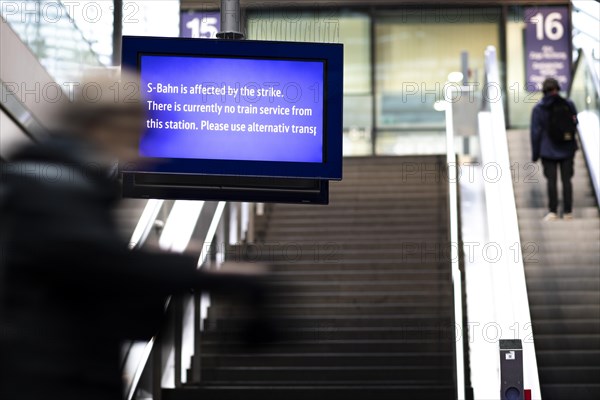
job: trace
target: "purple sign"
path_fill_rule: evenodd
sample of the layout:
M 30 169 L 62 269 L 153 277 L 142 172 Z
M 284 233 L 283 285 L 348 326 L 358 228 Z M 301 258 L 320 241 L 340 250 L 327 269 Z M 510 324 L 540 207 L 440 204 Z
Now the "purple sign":
M 525 49 L 526 53 L 526 89 L 531 92 L 540 91 L 544 80 L 549 77 L 557 79 L 563 90 L 567 91 L 570 85 L 571 73 L 571 31 L 568 6 L 561 7 L 531 7 L 525 9 L 526 23 Z
M 189 38 L 215 38 L 220 29 L 220 13 L 217 11 L 207 11 L 203 12 L 193 11 L 186 11 L 181 13 L 180 18 L 180 37 Z
M 147 157 L 197 159 L 255 161 L 308 162 L 323 163 L 324 140 L 323 129 L 324 107 L 323 101 L 324 61 L 303 61 L 208 57 L 141 55 L 140 62 L 142 91 L 146 94 L 148 115 L 146 131 L 140 142 L 140 154 Z

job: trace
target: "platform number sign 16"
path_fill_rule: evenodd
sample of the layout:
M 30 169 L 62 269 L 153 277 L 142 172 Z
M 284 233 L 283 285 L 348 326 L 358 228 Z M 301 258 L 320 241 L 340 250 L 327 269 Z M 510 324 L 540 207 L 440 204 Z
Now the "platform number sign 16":
M 565 6 L 554 6 L 544 7 L 529 7 L 525 9 L 526 22 L 525 33 L 526 77 L 526 87 L 528 91 L 533 92 L 540 91 L 544 80 L 549 77 L 556 78 L 565 92 L 569 90 L 571 75 L 571 31 L 569 13 L 569 8 Z
M 534 15 L 530 21 L 536 25 L 536 36 L 537 40 L 541 40 L 548 39 L 554 41 L 562 39 L 565 31 L 562 19 L 563 19 L 563 15 L 558 12 L 551 12 L 545 16 L 541 12 Z
M 220 16 L 219 12 L 182 12 L 180 22 L 180 36 L 190 38 L 215 38 L 220 28 Z

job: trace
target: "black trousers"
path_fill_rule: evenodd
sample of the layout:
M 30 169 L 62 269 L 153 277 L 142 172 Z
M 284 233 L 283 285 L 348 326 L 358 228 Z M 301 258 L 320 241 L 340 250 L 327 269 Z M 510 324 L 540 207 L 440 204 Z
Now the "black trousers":
M 560 171 L 563 193 L 563 213 L 572 213 L 572 186 L 571 179 L 574 174 L 574 158 L 570 158 L 559 160 L 552 160 L 543 158 L 542 163 L 545 176 L 547 180 L 547 188 L 549 203 L 549 211 L 556 213 L 558 206 L 557 179 L 557 170 L 560 165 Z

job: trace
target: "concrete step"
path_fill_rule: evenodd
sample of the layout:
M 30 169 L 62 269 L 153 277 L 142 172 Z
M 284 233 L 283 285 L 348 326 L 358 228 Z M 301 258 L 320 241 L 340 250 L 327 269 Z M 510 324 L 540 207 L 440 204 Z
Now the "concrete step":
M 364 353 L 308 353 L 297 354 L 293 353 L 271 354 L 217 354 L 201 354 L 201 365 L 207 368 L 226 367 L 250 367 L 258 365 L 272 368 L 289 367 L 308 367 L 312 366 L 331 367 L 340 367 L 358 365 L 371 367 L 382 366 L 401 366 L 412 365 L 416 366 L 433 365 L 439 365 L 446 366 L 452 363 L 453 353 L 388 353 L 384 354 Z
M 299 219 L 314 218 L 316 215 L 328 218 L 358 218 L 367 219 L 373 217 L 387 216 L 391 218 L 403 218 L 413 216 L 423 216 L 430 215 L 430 209 L 435 208 L 440 203 L 429 201 L 430 204 L 423 204 L 426 200 L 420 203 L 404 203 L 396 202 L 386 203 L 382 205 L 363 204 L 352 207 L 322 208 L 317 205 L 299 208 L 292 208 L 291 206 L 284 208 L 279 206 L 272 211 L 270 223 L 276 222 L 280 219 Z
M 545 184 L 539 183 L 541 184 L 535 184 L 535 186 L 518 186 L 514 191 L 515 198 L 518 200 L 537 198 L 547 199 L 547 196 Z M 587 199 L 589 197 L 593 197 L 595 192 L 590 188 L 587 188 L 579 190 L 574 190 L 573 196 L 574 201 L 578 201 Z M 558 188 L 559 200 L 562 195 L 562 189 Z
M 362 243 L 348 243 L 341 241 L 318 242 L 313 240 L 292 242 L 277 241 L 228 246 L 225 251 L 233 256 L 245 254 L 251 255 L 258 254 L 274 254 L 278 255 L 292 252 L 302 254 L 314 254 L 320 251 L 332 249 L 347 254 L 364 254 L 368 255 L 382 253 L 393 253 L 413 251 L 427 250 L 450 247 L 450 244 L 446 241 L 420 243 L 411 241 L 404 241 L 400 242 L 396 239 L 389 238 L 386 240 L 378 241 L 373 243 L 366 241 Z
M 539 213 L 544 215 L 539 216 L 531 214 L 525 217 L 519 217 L 519 225 L 525 229 L 531 229 L 535 227 L 546 230 L 559 230 L 563 229 L 564 224 L 559 224 L 555 227 L 554 224 L 549 224 L 545 221 L 543 219 L 548 211 L 546 209 Z M 591 226 L 592 231 L 596 230 L 594 226 L 600 226 L 600 219 L 592 217 L 581 217 L 576 215 L 573 220 L 565 220 L 559 212 L 559 220 L 551 222 L 564 222 L 562 223 L 581 221 L 589 221 L 591 222 L 586 222 L 580 225 L 586 225 Z M 573 226 L 577 227 L 577 225 L 569 225 Z
M 423 243 L 449 241 L 448 232 L 440 232 L 432 233 L 426 230 L 418 232 L 413 232 L 408 238 L 406 232 L 382 232 L 370 230 L 365 232 L 359 233 L 353 230 L 348 229 L 344 230 L 331 231 L 316 230 L 309 235 L 303 232 L 294 232 L 292 229 L 285 232 L 274 233 L 268 230 L 263 239 L 268 242 L 274 242 L 279 241 L 283 243 L 291 243 L 304 242 L 309 238 L 321 244 L 333 243 L 352 243 L 375 244 L 387 241 L 394 240 L 398 243 Z
M 230 260 L 268 263 L 276 270 L 289 268 L 299 270 L 325 269 L 336 270 L 341 270 L 356 266 L 361 269 L 366 268 L 376 268 L 380 266 L 384 268 L 396 268 L 400 269 L 410 267 L 420 268 L 425 270 L 435 264 L 435 268 L 440 268 L 440 264 L 450 261 L 449 249 L 441 248 L 435 248 L 419 250 L 408 249 L 403 251 L 377 253 L 370 256 L 366 254 L 358 254 L 351 252 L 346 252 L 332 248 L 313 253 L 309 251 L 291 250 L 287 253 L 280 254 L 258 253 L 247 252 L 243 253 L 236 253 Z M 527 252 L 528 260 L 536 260 L 537 253 L 534 253 L 533 247 Z
M 381 260 L 390 259 L 398 259 L 398 261 L 407 261 L 411 257 L 421 257 L 416 264 L 421 267 L 427 268 L 428 264 L 437 263 L 440 256 L 449 256 L 451 245 L 442 237 L 429 233 L 424 233 L 410 241 L 397 235 L 389 235 L 380 241 L 369 238 L 362 241 L 354 241 L 348 242 L 342 238 L 325 238 L 321 240 L 315 238 L 309 243 L 293 240 L 286 236 L 278 242 L 270 241 L 268 245 L 256 244 L 240 247 L 230 247 L 225 250 L 228 258 L 239 259 L 246 258 L 250 260 L 267 259 L 278 261 L 308 263 L 336 264 L 343 260 L 350 265 L 367 261 L 377 263 Z
M 579 334 L 600 334 L 600 320 L 594 319 L 590 319 L 574 320 L 576 319 L 564 320 L 555 317 L 555 319 L 541 320 L 536 320 L 533 324 L 533 328 L 535 335 L 541 334 L 556 335 L 560 334 L 564 335 Z
M 561 241 L 575 244 L 581 239 L 595 238 L 600 236 L 600 229 L 589 227 L 584 228 L 586 229 L 576 229 L 576 225 L 569 225 L 572 221 L 558 220 L 560 221 L 544 221 L 542 227 L 549 226 L 550 229 L 543 229 L 539 227 L 521 227 L 520 230 L 522 242 L 533 241 L 539 243 L 543 243 L 548 240 L 555 241 Z
M 577 208 L 573 210 L 574 217 L 577 219 L 595 219 L 600 221 L 600 212 L 598 207 L 585 207 L 583 208 Z M 537 208 L 523 208 L 525 207 L 517 209 L 519 220 L 522 220 L 530 218 L 543 218 L 546 214 L 548 210 Z
M 335 292 L 340 291 L 388 291 L 392 290 L 401 291 L 415 290 L 431 292 L 437 290 L 451 290 L 452 283 L 450 281 L 446 282 L 418 281 L 369 281 L 347 282 L 319 282 L 309 281 L 303 282 L 291 281 L 274 281 L 272 290 L 289 292 L 294 291 L 312 292 L 321 291 Z M 591 284 L 583 287 L 591 288 L 598 285 L 592 281 L 593 287 Z
M 355 167 L 361 170 L 368 167 L 373 168 L 379 167 L 379 169 L 386 169 L 384 167 L 396 165 L 410 165 L 425 166 L 434 164 L 444 163 L 446 158 L 445 154 L 443 155 L 409 155 L 400 157 L 396 156 L 376 156 L 354 157 L 344 157 L 344 165 L 350 168 Z
M 377 383 L 392 384 L 396 383 L 400 384 L 436 383 L 452 384 L 453 374 L 452 368 L 448 366 L 432 365 L 434 366 L 396 366 L 354 367 L 350 366 L 340 367 L 227 367 L 203 369 L 201 374 L 204 382 L 210 383 L 215 381 L 228 382 L 286 382 L 290 385 L 309 384 L 320 382 L 342 384 L 350 382 L 354 384 L 360 382 L 364 384 Z
M 425 340 L 429 339 L 438 340 L 443 338 L 451 341 L 454 337 L 454 326 L 449 325 L 445 327 L 425 327 L 417 326 L 413 327 L 391 328 L 347 328 L 329 327 L 304 329 L 298 328 L 281 332 L 286 339 L 302 341 L 347 341 L 359 337 L 363 340 L 383 341 L 398 340 Z M 203 338 L 208 341 L 228 341 L 242 340 L 242 334 L 238 331 L 232 331 L 220 330 L 218 331 L 203 331 Z
M 284 386 L 255 386 L 241 385 L 237 387 L 232 387 L 228 385 L 192 387 L 181 389 L 163 389 L 163 400 L 196 400 L 200 398 L 204 400 L 237 400 L 241 399 L 256 400 L 304 400 L 308 399 L 317 400 L 345 399 L 350 400 L 362 400 L 367 398 L 374 400 L 395 400 L 407 398 L 425 400 L 452 399 L 455 391 L 452 385 L 441 385 L 436 382 L 420 383 L 420 384 L 400 385 L 361 385 L 343 386 L 334 384 L 319 386 L 314 385 L 302 386 L 288 384 Z
M 361 180 L 354 178 L 345 176 L 343 180 L 337 184 L 335 184 L 330 187 L 331 192 L 338 196 L 343 194 L 360 193 L 371 193 L 376 195 L 393 193 L 398 194 L 398 192 L 416 194 L 420 193 L 425 194 L 438 195 L 445 195 L 445 192 L 441 186 L 436 184 L 436 180 L 441 181 L 442 177 L 436 177 L 435 180 L 424 177 L 416 177 L 409 179 L 396 175 L 386 175 L 384 176 L 366 176 Z M 445 176 L 443 179 L 448 180 Z
M 445 267 L 443 258 L 439 261 L 433 259 L 438 257 L 430 256 L 421 263 L 408 262 L 402 263 L 402 259 L 376 260 L 334 261 L 330 262 L 325 258 L 321 261 L 308 262 L 302 261 L 279 262 L 270 264 L 275 278 L 287 275 L 293 278 L 296 283 L 308 279 L 299 276 L 305 273 L 317 273 L 317 275 L 311 275 L 308 280 L 313 282 L 317 276 L 332 275 L 339 277 L 334 281 L 345 282 L 349 280 L 377 280 L 386 275 L 389 281 L 405 278 L 405 282 L 414 277 L 413 273 L 418 273 L 421 277 L 434 278 L 436 272 L 443 283 L 449 281 L 450 271 Z M 360 277 L 348 279 L 347 275 L 353 275 L 360 272 Z
M 563 291 L 557 292 L 543 291 L 539 292 L 535 291 L 529 291 L 528 295 L 531 303 L 536 304 L 542 303 L 545 304 L 559 304 L 563 305 L 574 304 L 600 304 L 600 292 L 593 290 L 591 291 Z
M 557 280 L 552 278 L 546 279 L 541 278 L 535 279 L 528 279 L 527 282 L 528 291 L 546 291 L 555 292 L 567 290 L 568 291 L 577 291 L 581 290 L 586 291 L 600 291 L 600 274 L 598 279 L 592 279 L 581 277 L 568 277 Z
M 442 327 L 446 328 L 453 323 L 450 317 L 443 318 L 438 314 L 423 315 L 399 315 L 377 316 L 362 316 L 358 315 L 350 316 L 295 316 L 281 317 L 277 319 L 277 324 L 283 330 L 306 329 L 369 328 L 374 328 L 378 329 L 385 328 L 421 327 Z M 224 318 L 210 318 L 205 321 L 205 329 L 209 331 L 220 330 L 234 330 L 243 328 L 247 319 L 240 317 L 230 317 Z
M 290 352 L 298 354 L 315 353 L 354 353 L 387 354 L 401 352 L 413 352 L 417 354 L 426 353 L 445 353 L 452 352 L 454 347 L 453 340 L 425 339 L 383 340 L 361 340 L 357 339 L 349 340 L 318 340 L 318 339 L 307 341 L 283 341 L 260 350 L 265 354 L 282 354 Z M 248 351 L 248 347 L 238 341 L 209 341 L 202 339 L 200 343 L 205 352 L 222 354 L 225 353 L 243 353 Z
M 509 149 L 509 156 L 511 164 L 511 170 L 518 171 L 522 174 L 527 174 L 534 173 L 538 171 L 543 171 L 542 161 L 532 162 L 531 158 L 532 154 L 529 148 L 511 147 Z M 575 164 L 585 165 L 585 161 L 581 152 L 576 152 L 574 160 Z
M 522 165 L 529 166 L 532 162 L 532 153 L 530 147 L 526 146 L 515 145 L 513 146 L 509 146 L 509 150 L 510 158 L 511 162 L 518 162 Z M 575 162 L 583 164 L 585 160 L 584 160 L 582 152 L 577 151 L 575 155 Z M 539 160 L 533 164 L 541 168 L 541 160 Z
M 600 266 L 593 265 L 581 266 L 577 266 L 575 267 L 568 263 L 557 265 L 541 265 L 541 263 L 537 263 L 533 264 L 525 264 L 525 272 L 527 279 L 555 279 L 572 278 L 574 275 L 579 277 L 597 280 L 600 275 Z
M 517 207 L 536 207 L 548 211 L 548 203 L 546 199 L 541 197 L 536 198 L 524 198 L 526 199 L 518 198 L 514 201 Z M 595 200 L 591 197 L 585 197 L 587 198 L 579 199 L 575 198 L 575 200 L 573 204 L 573 208 L 576 209 L 582 207 L 589 207 L 595 205 Z M 563 209 L 562 208 L 562 204 L 563 203 L 559 202 L 559 210 Z
M 446 250 L 431 250 L 420 254 L 383 254 L 371 257 L 363 256 L 359 258 L 342 252 L 321 253 L 313 255 L 309 254 L 298 255 L 294 254 L 278 256 L 265 255 L 259 256 L 251 256 L 239 259 L 253 262 L 268 263 L 274 272 L 299 271 L 343 271 L 349 269 L 355 270 L 386 269 L 392 271 L 396 270 L 417 269 L 422 271 L 446 269 L 442 266 L 451 258 Z M 535 254 L 530 256 L 528 260 L 535 260 Z
M 536 347 L 536 351 L 551 351 L 559 349 L 562 350 L 595 351 L 600 348 L 600 335 L 596 334 L 563 335 L 545 335 L 541 334 L 534 337 Z
M 545 177 L 543 167 L 540 163 L 536 164 L 526 163 L 516 160 L 512 160 L 510 170 L 514 188 L 539 187 L 537 186 L 545 187 L 547 180 Z M 590 180 L 587 171 L 587 167 L 583 161 L 578 161 L 576 160 L 574 164 L 574 174 L 571 179 L 571 180 L 575 187 L 583 188 L 589 186 Z M 557 169 L 558 175 L 557 181 L 561 184 L 560 175 L 560 169 Z M 585 186 L 577 186 L 577 183 L 581 183 Z
M 598 320 L 600 319 L 600 304 L 567 305 L 559 304 L 561 305 L 536 305 L 534 304 L 530 306 L 532 321 L 550 319 L 557 319 L 563 321 L 587 319 Z
M 577 248 L 577 246 L 573 246 L 575 251 L 582 251 L 581 253 L 571 254 L 555 250 L 551 251 L 545 251 L 545 249 L 539 249 L 539 252 L 536 252 L 524 250 L 524 254 L 526 254 L 525 263 L 538 263 L 545 266 L 554 265 L 568 265 L 572 266 L 600 264 L 600 253 L 593 251 L 586 251 L 586 249 Z
M 302 282 L 360 282 L 367 281 L 374 282 L 403 280 L 404 281 L 421 281 L 426 280 L 446 282 L 451 280 L 451 272 L 447 270 L 436 270 L 410 269 L 394 270 L 392 271 L 374 266 L 374 268 L 358 269 L 345 269 L 338 271 L 317 270 L 311 271 L 276 271 L 271 274 L 274 279 L 283 279 Z M 597 270 L 595 267 L 593 273 L 596 274 Z
M 515 204 L 519 207 L 534 207 L 538 208 L 547 213 L 549 210 L 549 205 L 546 196 L 540 196 L 538 197 L 517 197 L 515 200 Z M 573 211 L 579 208 L 590 207 L 595 204 L 595 200 L 593 196 L 588 195 L 587 197 L 579 197 L 575 196 L 573 203 Z M 563 205 L 562 200 L 560 200 L 557 208 L 560 214 L 563 210 Z
M 322 205 L 299 205 L 295 204 L 283 205 L 278 205 L 273 209 L 272 213 L 275 217 L 280 213 L 284 214 L 290 212 L 294 212 L 301 213 L 308 216 L 323 215 L 328 215 L 331 213 L 346 213 L 350 214 L 380 212 L 392 212 L 400 210 L 410 210 L 417 213 L 426 213 L 432 209 L 436 209 L 444 202 L 444 198 L 433 198 L 423 196 L 417 199 L 395 198 L 377 199 L 372 201 L 362 202 L 357 200 L 345 201 L 335 198 L 330 198 L 330 204 L 326 206 Z
M 597 364 L 597 361 L 600 357 L 600 350 L 590 351 L 553 350 L 551 351 L 545 350 L 547 351 L 536 351 L 536 356 L 539 363 L 549 367 L 554 367 L 585 366 L 589 365 L 593 366 Z
M 340 304 L 368 304 L 373 303 L 377 304 L 389 302 L 394 303 L 400 303 L 412 300 L 417 301 L 423 300 L 427 301 L 431 297 L 431 293 L 420 291 L 405 291 L 399 292 L 395 291 L 383 292 L 379 291 L 367 292 L 349 291 L 351 292 L 305 292 L 283 293 L 272 293 L 273 300 L 280 304 L 301 304 L 305 305 L 318 304 L 327 304 L 331 305 Z M 561 300 L 593 299 L 595 294 L 594 292 L 571 292 L 567 293 L 561 293 Z M 447 301 L 453 296 L 449 289 L 436 293 L 436 298 Z
M 346 227 L 342 226 L 322 226 L 317 230 L 310 226 L 302 227 L 286 227 L 276 226 L 269 230 L 269 237 L 276 237 L 290 233 L 297 235 L 304 234 L 304 240 L 307 236 L 322 235 L 332 236 L 332 239 L 352 232 L 353 236 L 359 235 L 364 238 L 373 235 L 385 236 L 388 234 L 403 234 L 407 242 L 411 237 L 411 233 L 420 234 L 418 233 L 441 234 L 445 232 L 440 229 L 438 224 L 426 226 L 416 226 L 400 223 L 396 224 L 382 223 L 367 225 L 363 230 L 351 231 Z M 438 223 L 446 223 L 445 218 Z M 576 221 L 568 221 L 571 222 L 578 222 Z M 268 241 L 275 241 L 274 239 Z
M 581 231 L 588 231 L 591 235 L 600 232 L 600 219 L 596 218 L 576 218 L 572 220 L 561 219 L 553 221 L 544 221 L 541 219 L 524 219 L 521 228 L 526 231 L 536 229 L 546 231 L 572 231 L 576 230 Z
M 560 366 L 556 367 L 542 367 L 537 370 L 542 383 L 546 382 L 556 384 L 566 383 L 571 384 L 598 384 L 598 376 L 600 376 L 600 366 Z
M 543 382 L 541 390 L 542 395 L 544 400 L 580 399 L 585 400 L 594 400 L 600 398 L 600 384 L 593 383 L 579 384 L 563 384 L 550 382 Z
M 531 202 L 548 199 L 547 189 L 545 183 L 539 183 L 526 187 L 516 188 L 513 193 L 516 201 L 522 202 L 526 200 Z M 597 203 L 589 202 L 592 204 L 587 204 L 590 197 L 594 198 L 594 192 L 589 187 L 579 189 L 574 185 L 573 194 L 573 204 L 578 206 L 573 208 L 594 207 Z M 562 204 L 562 188 L 559 186 L 557 190 L 559 200 L 559 204 Z M 540 208 L 535 204 L 529 206 L 524 204 L 522 208 L 535 207 Z
M 523 244 L 523 259 L 526 267 L 533 266 L 539 264 L 551 268 L 558 268 L 562 267 L 578 269 L 581 267 L 588 267 L 598 263 L 598 251 L 589 249 L 594 245 L 592 244 L 589 246 L 582 244 L 573 247 L 573 251 L 579 251 L 582 252 L 570 258 L 564 256 L 558 248 L 551 251 L 547 251 L 543 248 L 535 247 L 536 242 L 528 241 Z M 555 241 L 556 244 L 565 242 Z
M 344 317 L 348 318 L 367 315 L 374 316 L 400 316 L 437 315 L 441 318 L 446 318 L 451 315 L 451 310 L 449 310 L 445 301 L 430 300 L 426 302 L 412 302 L 380 304 L 365 303 L 345 304 L 279 304 L 268 307 L 268 311 L 270 315 L 287 317 L 296 316 L 332 316 L 337 318 Z M 240 307 L 229 307 L 225 305 L 210 306 L 208 313 L 208 317 L 212 319 L 216 318 L 239 317 L 241 312 Z
M 530 259 L 536 258 L 538 257 L 532 257 L 540 254 L 544 254 L 550 257 L 556 254 L 563 254 L 570 251 L 589 254 L 600 254 L 600 243 L 597 238 L 589 237 L 590 238 L 573 243 L 569 243 L 561 240 L 540 242 L 534 241 L 523 241 L 521 242 L 524 254 L 531 256 Z
M 333 217 L 328 215 L 321 219 L 309 219 L 304 216 L 288 217 L 281 217 L 271 220 L 268 225 L 269 229 L 284 228 L 296 228 L 312 227 L 314 230 L 324 226 L 330 226 L 343 227 L 354 226 L 358 231 L 363 227 L 369 227 L 375 225 L 382 225 L 394 223 L 403 224 L 418 224 L 431 225 L 435 224 L 440 220 L 438 215 L 430 213 L 423 213 L 419 215 L 412 214 L 398 215 L 387 215 L 383 212 L 378 215 L 372 215 L 360 216 L 351 214 Z
M 407 200 L 418 201 L 424 197 L 429 197 L 433 200 L 438 199 L 441 201 L 445 199 L 447 195 L 445 191 L 426 191 L 426 185 L 423 191 L 416 190 L 412 191 L 406 191 L 394 188 L 394 190 L 386 191 L 365 190 L 363 191 L 356 190 L 345 193 L 335 193 L 335 196 L 332 196 L 330 200 L 330 205 L 334 205 L 347 203 L 351 201 L 369 201 L 392 200 Z

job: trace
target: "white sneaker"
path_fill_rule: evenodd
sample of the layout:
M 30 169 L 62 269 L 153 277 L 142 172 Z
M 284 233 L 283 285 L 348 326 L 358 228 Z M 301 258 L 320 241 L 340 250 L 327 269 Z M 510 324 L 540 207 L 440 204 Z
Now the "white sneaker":
M 566 220 L 573 220 L 574 218 L 573 213 L 566 213 L 564 214 L 563 215 L 563 219 Z
M 549 212 L 543 219 L 543 221 L 555 221 L 559 219 L 557 214 L 553 212 Z

